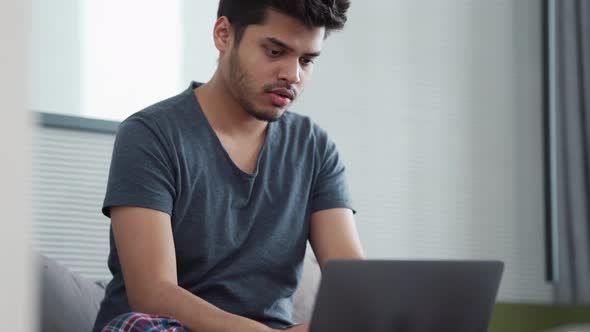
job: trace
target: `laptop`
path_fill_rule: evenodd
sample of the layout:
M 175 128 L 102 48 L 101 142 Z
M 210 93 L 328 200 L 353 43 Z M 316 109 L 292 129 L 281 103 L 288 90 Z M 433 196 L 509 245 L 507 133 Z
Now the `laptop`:
M 311 320 L 310 332 L 442 332 L 446 331 L 459 332 L 487 332 L 488 327 L 504 267 L 504 263 L 497 261 L 404 261 L 367 260 L 363 261 L 328 261 L 322 272 L 322 277 Z

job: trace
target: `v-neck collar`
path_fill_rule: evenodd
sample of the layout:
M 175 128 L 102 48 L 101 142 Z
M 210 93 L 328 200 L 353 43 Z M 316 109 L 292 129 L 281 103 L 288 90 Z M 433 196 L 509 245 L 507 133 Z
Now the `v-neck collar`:
M 217 150 L 221 153 L 230 165 L 233 170 L 239 175 L 253 180 L 258 174 L 260 170 L 260 164 L 263 157 L 269 148 L 270 142 L 274 135 L 276 122 L 269 122 L 268 124 L 266 136 L 262 147 L 257 158 L 255 170 L 251 173 L 246 172 L 236 165 L 223 145 L 219 137 L 212 127 L 209 121 L 205 115 L 196 95 L 194 89 L 202 85 L 203 83 L 192 81 L 186 92 L 191 95 L 191 102 L 194 103 L 194 108 L 199 119 L 205 123 L 207 130 L 212 137 Z

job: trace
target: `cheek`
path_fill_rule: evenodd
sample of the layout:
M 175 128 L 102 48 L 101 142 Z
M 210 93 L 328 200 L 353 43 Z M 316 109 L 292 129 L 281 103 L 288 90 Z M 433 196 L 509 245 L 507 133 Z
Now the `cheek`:
M 278 67 L 272 64 L 264 63 L 259 63 L 251 68 L 252 79 L 259 85 L 262 86 L 267 84 L 271 84 L 276 82 L 279 70 L 278 71 Z
M 300 78 L 300 85 L 303 86 L 311 77 L 313 72 L 313 68 L 310 68 L 306 70 L 302 70 Z

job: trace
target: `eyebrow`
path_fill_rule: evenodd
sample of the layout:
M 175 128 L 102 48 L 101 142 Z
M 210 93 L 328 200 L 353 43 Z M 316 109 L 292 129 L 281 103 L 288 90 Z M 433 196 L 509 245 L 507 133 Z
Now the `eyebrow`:
M 291 52 L 294 52 L 294 48 L 288 45 L 284 42 L 276 38 L 272 37 L 268 37 L 267 40 L 268 41 L 275 45 L 283 48 L 286 49 Z M 304 56 L 313 57 L 318 57 L 320 54 L 319 50 L 318 52 L 313 52 L 305 53 Z

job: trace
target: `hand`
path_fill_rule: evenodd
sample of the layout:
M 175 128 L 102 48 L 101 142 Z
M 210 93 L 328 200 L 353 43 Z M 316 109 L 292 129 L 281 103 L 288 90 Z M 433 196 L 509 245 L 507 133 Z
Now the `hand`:
M 308 332 L 309 330 L 309 323 L 305 323 L 305 324 L 298 325 L 294 327 L 284 330 L 282 331 L 295 332 Z

